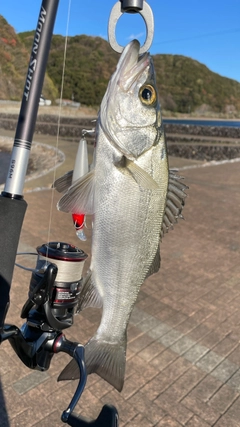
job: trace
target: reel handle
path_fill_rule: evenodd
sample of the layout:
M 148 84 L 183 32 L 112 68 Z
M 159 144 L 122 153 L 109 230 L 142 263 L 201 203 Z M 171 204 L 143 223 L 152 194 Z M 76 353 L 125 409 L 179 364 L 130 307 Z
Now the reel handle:
M 67 424 L 73 427 L 104 427 L 118 427 L 118 413 L 115 407 L 110 405 L 104 405 L 97 419 L 92 421 L 89 421 L 84 418 L 79 417 L 73 414 L 70 414 L 67 421 Z
M 61 351 L 65 352 L 71 356 L 75 359 L 78 365 L 80 373 L 80 379 L 77 388 L 73 397 L 68 407 L 62 414 L 61 421 L 73 427 L 85 427 L 89 426 L 96 427 L 118 427 L 118 413 L 115 407 L 108 405 L 104 405 L 97 419 L 93 421 L 89 421 L 74 414 L 72 412 L 80 398 L 86 384 L 87 378 L 87 373 L 84 356 L 84 347 L 77 343 L 73 343 L 69 341 L 63 336 L 60 336 L 56 346 L 55 352 Z

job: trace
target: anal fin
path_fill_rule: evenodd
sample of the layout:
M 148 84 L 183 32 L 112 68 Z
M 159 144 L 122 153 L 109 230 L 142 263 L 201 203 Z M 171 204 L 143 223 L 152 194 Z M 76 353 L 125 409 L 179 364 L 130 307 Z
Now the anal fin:
M 86 276 L 83 280 L 82 288 L 78 299 L 77 309 L 77 313 L 88 307 L 92 307 L 101 308 L 102 306 L 102 300 L 96 288 L 92 282 L 92 274 L 91 270 L 89 270 Z
M 158 272 L 160 268 L 161 261 L 160 254 L 160 247 L 159 245 L 156 254 L 152 263 L 150 267 L 147 275 L 146 278 Z

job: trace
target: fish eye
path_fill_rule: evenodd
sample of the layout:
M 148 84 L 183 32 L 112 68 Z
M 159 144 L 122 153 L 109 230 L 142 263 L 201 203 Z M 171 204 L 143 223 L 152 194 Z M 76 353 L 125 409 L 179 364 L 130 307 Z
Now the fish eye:
M 146 85 L 142 86 L 139 92 L 140 99 L 142 103 L 148 106 L 150 106 L 154 104 L 156 102 L 157 96 L 155 88 L 151 85 Z

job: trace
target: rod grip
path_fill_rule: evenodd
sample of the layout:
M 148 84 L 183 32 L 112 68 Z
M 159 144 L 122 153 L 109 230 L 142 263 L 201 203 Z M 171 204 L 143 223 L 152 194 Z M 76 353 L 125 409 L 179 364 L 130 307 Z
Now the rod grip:
M 0 225 L 1 237 L 0 260 L 0 328 L 2 328 L 4 323 L 10 300 L 10 290 L 12 279 L 16 256 L 20 235 L 23 221 L 27 206 L 26 201 L 17 199 L 0 196 Z

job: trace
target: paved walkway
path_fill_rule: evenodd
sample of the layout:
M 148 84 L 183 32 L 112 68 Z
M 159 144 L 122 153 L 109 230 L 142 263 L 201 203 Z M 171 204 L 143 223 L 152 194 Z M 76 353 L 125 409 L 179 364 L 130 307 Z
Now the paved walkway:
M 95 419 L 104 403 L 112 403 L 118 408 L 121 427 L 184 427 L 235 427 L 240 426 L 240 222 L 239 218 L 240 196 L 240 163 L 235 163 L 187 169 L 181 172 L 190 188 L 184 213 L 185 221 L 181 221 L 163 240 L 161 247 L 162 265 L 159 273 L 150 277 L 142 287 L 128 330 L 127 364 L 125 386 L 120 394 L 96 375 L 89 376 L 87 386 L 75 411 L 91 419 Z M 59 354 L 54 357 L 49 371 L 42 373 L 28 370 L 18 359 L 8 343 L 4 342 L 0 348 L 1 398 L 0 426 L 22 426 L 26 427 L 61 426 L 60 417 L 70 400 L 76 387 L 76 382 L 65 382 L 57 383 L 56 378 L 69 359 L 66 355 Z M 37 246 L 50 240 L 66 241 L 80 247 L 90 254 L 90 230 L 87 230 L 87 243 L 80 242 L 75 235 L 70 215 L 58 212 L 55 207 L 58 196 L 54 195 L 50 236 L 48 228 L 52 195 L 50 189 L 25 194 L 28 206 L 20 241 L 20 250 L 31 251 Z M 30 274 L 15 268 L 11 297 L 11 305 L 7 318 L 8 323 L 22 324 L 20 310 L 27 296 Z M 101 315 L 97 309 L 88 309 L 76 317 L 74 326 L 65 331 L 69 339 L 83 343 L 95 332 Z M 77 144 L 63 142 L 61 149 L 66 153 L 72 153 L 68 159 L 66 169 L 74 159 L 74 150 Z M 175 160 L 173 166 L 187 166 L 186 162 Z M 46 176 L 41 179 L 45 187 Z

